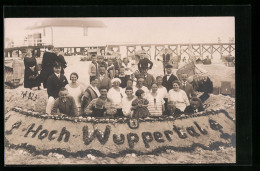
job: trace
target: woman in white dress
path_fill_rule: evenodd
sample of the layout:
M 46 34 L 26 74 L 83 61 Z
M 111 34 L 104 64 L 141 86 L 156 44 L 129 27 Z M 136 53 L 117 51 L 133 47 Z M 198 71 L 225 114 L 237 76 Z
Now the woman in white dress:
M 173 80 L 173 90 L 172 88 L 169 92 L 169 101 L 173 101 L 176 102 L 176 107 L 180 109 L 182 111 L 184 111 L 186 107 L 190 105 L 186 92 L 180 89 L 180 82 L 175 80 L 174 82 Z
M 125 68 L 125 73 L 126 75 L 130 75 L 130 77 L 133 73 L 132 65 L 129 61 L 129 59 L 125 57 L 126 58 L 123 58 L 122 66 Z
M 114 105 L 117 110 L 116 116 L 115 114 L 114 117 L 122 117 L 124 116 L 122 110 L 122 101 L 124 93 L 122 88 L 118 86 L 121 84 L 121 80 L 118 78 L 114 78 L 111 80 L 112 86 L 113 84 L 112 88 L 110 88 L 107 94 L 107 97 L 112 100 Z
M 150 111 L 151 116 L 162 116 L 162 113 L 165 111 L 164 104 L 165 103 L 162 97 L 158 92 L 158 87 L 156 83 L 152 83 L 152 85 L 151 92 L 147 94 L 146 98 L 149 102 L 148 107 L 149 113 Z
M 83 94 L 84 90 L 84 89 L 78 82 L 78 74 L 74 72 L 72 74 L 71 72 L 70 78 L 71 82 L 64 87 L 68 90 L 69 95 L 73 97 L 74 99 L 79 113 L 81 110 L 81 98 Z

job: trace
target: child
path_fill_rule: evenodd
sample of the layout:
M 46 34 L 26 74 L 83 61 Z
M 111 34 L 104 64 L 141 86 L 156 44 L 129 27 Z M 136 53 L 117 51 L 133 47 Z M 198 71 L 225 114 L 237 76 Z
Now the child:
M 149 116 L 150 114 L 147 108 L 149 103 L 147 99 L 144 98 L 145 94 L 146 93 L 142 90 L 140 89 L 138 90 L 137 90 L 135 94 L 137 97 L 132 103 L 132 109 L 134 110 L 133 114 L 133 118 L 144 118 Z

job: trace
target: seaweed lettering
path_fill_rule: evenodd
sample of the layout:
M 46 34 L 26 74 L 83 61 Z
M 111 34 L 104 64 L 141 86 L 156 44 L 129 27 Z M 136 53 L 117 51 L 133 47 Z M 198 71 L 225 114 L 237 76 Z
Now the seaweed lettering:
M 32 92 L 27 93 L 29 92 L 27 91 L 24 92 L 23 90 L 21 94 L 23 98 L 27 97 L 28 100 L 31 100 L 36 101 L 38 98 L 37 93 L 36 95 Z M 28 93 L 28 97 L 27 95 Z
M 13 124 L 11 129 L 6 131 L 7 136 L 8 135 L 12 134 L 12 132 L 14 129 L 18 129 L 22 123 L 21 121 L 17 121 L 17 122 Z
M 106 142 L 107 142 L 110 135 L 110 133 L 111 127 L 108 125 L 107 124 L 104 134 L 102 133 L 97 129 L 95 129 L 92 135 L 89 133 L 88 126 L 84 126 L 82 132 L 83 130 L 83 141 L 85 145 L 89 145 L 95 138 L 96 136 L 97 138 L 102 145 L 106 144 Z
M 44 126 L 40 125 L 35 129 L 34 130 L 35 124 L 36 123 L 34 123 L 30 125 L 29 128 L 25 134 L 24 137 L 28 137 L 30 133 L 32 138 L 36 137 L 37 133 L 38 135 L 38 139 L 41 140 L 45 139 L 47 136 L 50 141 L 51 141 L 55 139 L 56 138 L 55 136 L 58 132 L 59 131 L 55 130 L 50 131 L 46 129 L 42 130 Z M 66 127 L 63 127 L 61 131 L 57 140 L 59 142 L 61 142 L 64 136 L 64 142 L 68 142 L 70 137 L 70 133 L 67 129 L 66 131 Z M 40 131 L 41 130 L 43 131 Z

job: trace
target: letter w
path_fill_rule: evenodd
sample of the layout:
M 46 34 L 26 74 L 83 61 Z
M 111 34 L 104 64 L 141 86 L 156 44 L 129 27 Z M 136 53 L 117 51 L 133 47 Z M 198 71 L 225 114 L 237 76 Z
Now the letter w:
M 96 136 L 97 138 L 102 145 L 104 145 L 108 140 L 110 133 L 110 129 L 112 128 L 108 125 L 107 124 L 103 137 L 101 134 L 99 130 L 97 128 L 92 135 L 90 135 L 88 130 L 88 126 L 84 126 L 83 129 L 83 140 L 85 145 L 89 145 L 95 138 Z

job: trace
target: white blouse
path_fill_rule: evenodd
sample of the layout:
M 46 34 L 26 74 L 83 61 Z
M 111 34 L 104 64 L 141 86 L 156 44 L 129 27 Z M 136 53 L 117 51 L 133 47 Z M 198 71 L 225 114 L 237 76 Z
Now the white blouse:
M 181 89 L 177 92 L 172 89 L 169 92 L 169 101 L 175 101 L 176 103 L 176 107 L 180 109 L 182 111 L 184 111 L 186 107 L 186 106 L 190 105 L 186 92 L 182 90 Z
M 68 84 L 64 87 L 68 90 L 69 95 L 73 97 L 75 101 L 76 105 L 78 108 L 81 107 L 81 97 L 84 91 L 83 87 L 81 85 L 77 86 L 79 87 L 73 88 Z
M 113 104 L 116 106 L 114 107 L 118 109 L 122 108 L 122 101 L 124 93 L 122 88 L 120 87 L 119 86 L 119 91 L 115 90 L 113 87 L 108 91 L 107 96 L 108 98 L 113 100 Z

